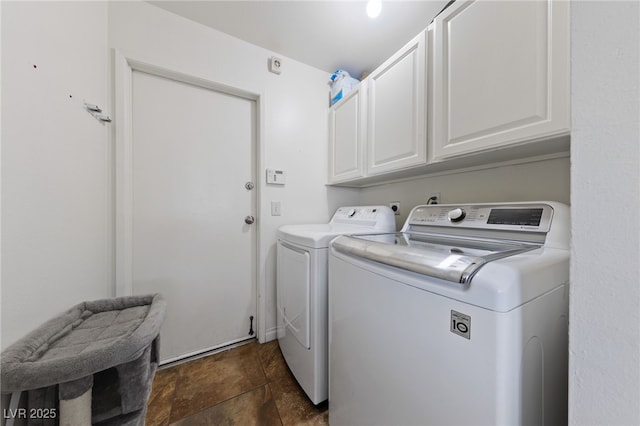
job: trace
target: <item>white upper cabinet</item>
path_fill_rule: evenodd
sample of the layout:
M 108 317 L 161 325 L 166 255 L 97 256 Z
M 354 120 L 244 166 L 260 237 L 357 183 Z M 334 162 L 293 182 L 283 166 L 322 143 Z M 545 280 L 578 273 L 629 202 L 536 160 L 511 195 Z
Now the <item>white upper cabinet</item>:
M 426 164 L 426 92 L 425 88 L 426 72 L 426 52 L 425 33 L 424 31 L 379 67 L 367 78 L 368 86 L 368 104 L 367 161 L 366 172 L 369 176 Z
M 435 160 L 566 134 L 570 130 L 569 53 L 569 1 L 533 0 L 503 1 L 481 0 L 459 0 L 435 19 L 433 110 L 433 155 Z
M 359 85 L 359 86 L 329 109 L 329 183 L 337 183 L 351 180 L 364 176 L 363 160 L 364 156 L 363 148 L 365 143 L 366 133 L 366 80 Z
M 569 0 L 458 0 L 438 16 L 429 27 L 376 69 L 360 85 L 359 92 L 336 104 L 330 111 L 330 159 L 329 183 L 357 186 L 369 185 L 420 174 L 496 164 L 505 161 L 525 161 L 545 155 L 567 155 L 570 129 L 570 21 Z

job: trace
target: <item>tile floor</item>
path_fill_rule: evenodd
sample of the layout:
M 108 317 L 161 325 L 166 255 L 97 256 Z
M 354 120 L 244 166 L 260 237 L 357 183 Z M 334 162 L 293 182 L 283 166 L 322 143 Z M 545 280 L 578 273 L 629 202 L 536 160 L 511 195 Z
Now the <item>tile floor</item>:
M 328 425 L 328 407 L 326 402 L 315 407 L 306 396 L 287 367 L 276 340 L 265 344 L 254 342 L 223 352 L 171 367 L 158 370 L 154 379 L 152 392 L 149 399 L 146 426 L 187 425 L 191 426 L 204 425 Z

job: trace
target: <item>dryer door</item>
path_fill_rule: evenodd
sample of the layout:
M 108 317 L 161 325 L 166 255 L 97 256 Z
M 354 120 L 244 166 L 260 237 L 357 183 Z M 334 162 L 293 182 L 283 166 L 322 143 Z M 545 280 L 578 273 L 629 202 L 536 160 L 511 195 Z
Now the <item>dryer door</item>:
M 277 282 L 276 286 L 277 296 L 278 338 L 281 338 L 290 333 L 295 337 L 297 341 L 305 347 L 310 349 L 309 334 L 310 273 L 311 261 L 309 252 L 301 248 L 283 241 L 279 240 L 277 246 Z

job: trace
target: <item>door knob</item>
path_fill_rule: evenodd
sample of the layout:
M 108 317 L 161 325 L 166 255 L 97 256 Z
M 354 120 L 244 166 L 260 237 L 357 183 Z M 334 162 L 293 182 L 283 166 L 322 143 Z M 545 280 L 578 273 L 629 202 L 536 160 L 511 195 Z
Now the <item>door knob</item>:
M 245 187 L 247 190 L 251 190 L 255 187 L 254 183 L 249 181 L 245 183 Z
M 253 224 L 255 221 L 255 217 L 251 215 L 247 215 L 244 220 L 246 224 Z

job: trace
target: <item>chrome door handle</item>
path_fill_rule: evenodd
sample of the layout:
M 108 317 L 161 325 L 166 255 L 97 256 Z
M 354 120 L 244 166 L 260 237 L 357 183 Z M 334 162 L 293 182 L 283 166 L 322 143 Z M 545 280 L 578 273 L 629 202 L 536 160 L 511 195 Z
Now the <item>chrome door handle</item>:
M 244 220 L 246 224 L 253 224 L 255 221 L 255 217 L 251 215 L 247 215 Z

